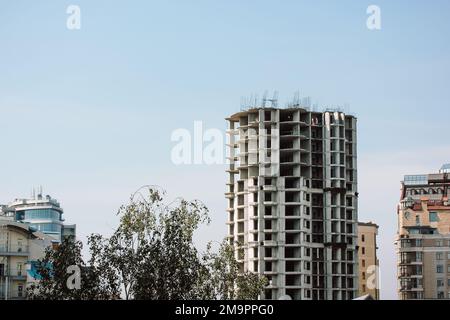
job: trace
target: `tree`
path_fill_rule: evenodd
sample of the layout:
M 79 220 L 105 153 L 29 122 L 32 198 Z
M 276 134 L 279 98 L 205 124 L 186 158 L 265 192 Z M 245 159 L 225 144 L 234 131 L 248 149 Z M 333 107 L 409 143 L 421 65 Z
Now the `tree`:
M 142 197 L 138 200 L 132 197 L 129 204 L 119 209 L 120 225 L 113 235 L 108 239 L 97 236 L 93 242 L 99 250 L 97 264 L 106 266 L 116 274 L 126 299 L 196 299 L 199 295 L 199 280 L 201 276 L 202 267 L 198 252 L 193 243 L 193 234 L 200 224 L 209 222 L 208 211 L 206 207 L 198 201 L 188 201 L 180 199 L 177 205 L 165 205 L 163 199 L 164 193 L 156 190 L 150 189 L 147 197 Z M 113 276 L 110 281 L 115 282 Z
M 91 267 L 87 267 L 83 260 L 81 255 L 82 243 L 71 238 L 65 238 L 62 243 L 53 248 L 53 247 L 46 248 L 44 258 L 36 263 L 36 270 L 39 277 L 38 281 L 30 285 L 27 289 L 27 299 L 52 300 L 58 299 L 63 300 L 78 300 L 109 299 L 117 293 L 109 288 L 101 285 L 102 272 Z M 76 281 L 77 274 L 76 270 L 80 270 L 79 277 L 79 289 L 70 284 Z
M 261 276 L 255 273 L 248 272 L 243 272 L 239 269 L 239 265 L 235 257 L 235 249 L 225 241 L 220 244 L 219 252 L 214 254 L 211 250 L 211 243 L 208 244 L 207 252 L 203 258 L 204 263 L 209 271 L 206 273 L 207 277 L 204 281 L 205 291 L 209 296 L 207 298 L 213 299 L 230 300 L 238 299 L 239 300 L 256 300 L 262 292 L 264 288 L 268 283 L 267 278 Z
M 121 206 L 118 212 L 120 222 L 118 227 L 111 237 L 107 238 L 97 234 L 91 235 L 88 240 L 90 254 L 89 267 L 85 266 L 81 256 L 81 242 L 64 242 L 55 251 L 49 250 L 41 264 L 41 273 L 46 276 L 33 290 L 32 298 L 51 299 L 109 299 L 117 297 L 121 294 L 126 299 L 245 299 L 257 299 L 267 281 L 257 274 L 240 272 L 233 248 L 224 242 L 217 253 L 213 252 L 209 243 L 206 253 L 200 254 L 193 243 L 194 233 L 201 224 L 209 223 L 208 209 L 198 200 L 188 201 L 179 199 L 167 205 L 164 201 L 165 193 L 150 188 L 146 197 L 139 193 L 133 195 L 127 205 Z M 73 263 L 83 266 L 82 288 L 77 291 L 68 291 L 65 287 L 67 279 L 66 268 Z M 48 265 L 54 266 L 50 271 Z

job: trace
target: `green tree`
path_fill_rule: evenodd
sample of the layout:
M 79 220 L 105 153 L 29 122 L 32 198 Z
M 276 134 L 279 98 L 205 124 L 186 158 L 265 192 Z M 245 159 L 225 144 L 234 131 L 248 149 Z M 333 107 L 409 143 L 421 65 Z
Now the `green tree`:
M 239 269 L 239 265 L 235 257 L 235 248 L 225 241 L 220 244 L 219 249 L 217 253 L 212 252 L 211 247 L 211 243 L 208 244 L 207 253 L 203 256 L 204 265 L 208 268 L 203 281 L 205 290 L 204 291 L 209 299 L 231 300 L 256 300 L 262 292 L 264 288 L 268 283 L 267 278 L 261 276 L 255 273 L 247 272 L 243 272 Z
M 40 277 L 38 282 L 31 284 L 27 289 L 27 299 L 53 300 L 57 299 L 70 300 L 77 300 L 110 299 L 119 294 L 113 288 L 102 286 L 102 282 L 103 272 L 87 266 L 83 260 L 81 255 L 82 247 L 82 243 L 71 238 L 65 238 L 62 243 L 53 248 L 52 247 L 46 248 L 44 258 L 37 261 L 36 268 L 37 273 Z M 79 268 L 80 272 L 80 288 L 68 285 L 73 281 L 74 272 L 71 267 Z
M 194 234 L 201 224 L 209 223 L 208 209 L 198 200 L 188 201 L 181 199 L 166 205 L 164 201 L 164 193 L 150 188 L 146 197 L 139 193 L 134 194 L 127 205 L 121 206 L 118 212 L 120 223 L 115 232 L 108 238 L 98 234 L 91 235 L 88 240 L 91 257 L 87 268 L 81 257 L 81 242 L 64 242 L 55 250 L 47 250 L 45 259 L 40 263 L 40 272 L 43 276 L 42 281 L 29 290 L 31 299 L 110 299 L 120 296 L 127 299 L 257 299 L 267 282 L 265 278 L 257 274 L 240 272 L 233 248 L 224 241 L 216 253 L 212 251 L 210 243 L 207 247 L 206 253 L 200 254 L 193 243 Z M 67 267 L 74 264 L 83 266 L 81 290 L 67 290 Z M 53 266 L 50 271 L 49 265 Z

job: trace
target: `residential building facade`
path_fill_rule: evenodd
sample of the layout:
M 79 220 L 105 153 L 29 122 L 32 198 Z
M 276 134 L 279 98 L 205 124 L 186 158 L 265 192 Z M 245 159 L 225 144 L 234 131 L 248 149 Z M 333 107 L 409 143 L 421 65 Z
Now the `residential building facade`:
M 25 299 L 27 286 L 36 280 L 32 271 L 32 261 L 36 261 L 43 258 L 46 247 L 51 246 L 54 239 L 51 237 L 35 230 L 27 224 L 13 221 L 9 219 L 0 218 L 0 300 L 14 300 Z
M 296 105 L 285 109 L 260 107 L 253 107 L 232 115 L 228 118 L 227 143 L 229 165 L 226 197 L 228 201 L 228 242 L 235 247 L 236 255 L 241 271 L 248 271 L 265 275 L 270 281 L 262 296 L 261 299 L 278 299 L 287 295 L 294 299 L 310 300 L 343 299 L 353 299 L 358 295 L 357 242 L 357 197 L 356 132 L 357 118 L 335 110 L 316 112 Z
M 398 290 L 399 298 L 403 300 L 418 299 L 450 299 L 450 205 L 449 201 L 450 173 L 450 164 L 442 166 L 438 173 L 405 176 L 402 185 L 401 198 L 398 208 L 398 232 L 396 242 L 398 258 Z
M 76 233 L 76 225 L 68 225 L 64 224 L 63 214 L 63 210 L 57 200 L 48 195 L 43 196 L 42 189 L 38 192 L 33 191 L 32 197 L 28 199 L 16 199 L 6 206 L 2 206 L 2 210 L 0 212 L 0 216 L 11 219 L 14 221 L 21 222 L 27 224 L 36 230 L 41 232 L 54 238 L 57 242 L 61 242 L 64 237 L 69 236 L 75 237 Z
M 369 221 L 368 223 L 360 222 L 358 224 L 358 257 L 359 265 L 358 263 L 359 271 L 359 296 L 370 295 L 373 299 L 378 300 L 380 299 L 379 288 L 380 285 L 379 280 L 379 262 L 377 252 L 378 247 L 377 245 L 378 225 Z

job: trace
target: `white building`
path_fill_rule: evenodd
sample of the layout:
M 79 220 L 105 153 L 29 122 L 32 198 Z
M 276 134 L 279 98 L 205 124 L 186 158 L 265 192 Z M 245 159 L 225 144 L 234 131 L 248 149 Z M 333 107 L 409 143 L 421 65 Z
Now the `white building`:
M 33 273 L 33 262 L 43 258 L 45 254 L 45 248 L 51 246 L 54 240 L 53 238 L 40 232 L 33 230 L 29 225 L 0 217 L 0 300 L 4 300 L 25 299 L 27 286 L 36 280 Z
M 0 212 L 0 216 L 28 224 L 36 230 L 53 237 L 56 241 L 61 242 L 64 236 L 76 236 L 76 225 L 68 225 L 64 224 L 63 211 L 58 201 L 48 195 L 43 196 L 41 189 L 38 193 L 34 192 L 31 198 L 27 199 L 16 199 L 6 206 L 2 206 L 2 210 Z

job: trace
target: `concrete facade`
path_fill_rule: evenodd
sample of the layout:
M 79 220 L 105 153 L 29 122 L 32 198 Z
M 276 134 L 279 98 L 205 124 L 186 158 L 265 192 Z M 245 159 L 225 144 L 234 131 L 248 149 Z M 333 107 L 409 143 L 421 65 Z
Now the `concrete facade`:
M 377 245 L 378 225 L 371 222 L 367 223 L 358 222 L 358 248 L 359 270 L 359 296 L 364 296 L 368 294 L 376 300 L 380 300 L 379 287 L 379 274 L 378 270 L 379 266 L 379 262 L 377 254 Z
M 45 252 L 45 248 L 52 245 L 53 238 L 42 233 L 31 230 L 29 226 L 25 224 L 5 219 L 0 219 L 0 300 L 12 300 L 25 299 L 27 286 L 36 280 L 30 275 L 28 271 L 31 267 L 30 263 L 44 257 Z
M 402 186 L 401 200 L 398 207 L 398 233 L 396 243 L 398 258 L 398 290 L 399 298 L 404 300 L 415 299 L 450 299 L 450 204 L 448 200 L 450 183 L 450 165 L 444 165 L 438 173 L 405 176 Z
M 241 271 L 249 271 L 265 275 L 270 282 L 261 299 L 278 299 L 286 294 L 294 299 L 317 300 L 336 299 L 354 299 L 358 294 L 357 251 L 357 215 L 356 118 L 338 111 L 315 112 L 296 106 L 288 109 L 270 108 L 253 108 L 234 114 L 228 118 L 228 159 L 230 163 L 227 171 L 229 175 L 226 196 L 228 200 L 228 241 L 234 246 Z

